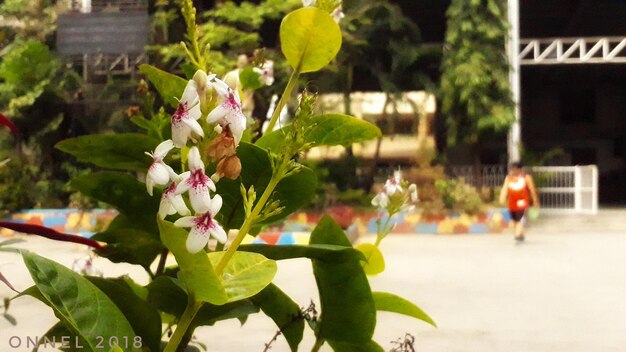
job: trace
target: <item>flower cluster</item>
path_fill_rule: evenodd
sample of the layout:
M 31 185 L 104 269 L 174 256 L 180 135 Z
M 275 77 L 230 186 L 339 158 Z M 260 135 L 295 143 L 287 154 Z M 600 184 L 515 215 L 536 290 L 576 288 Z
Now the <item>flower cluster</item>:
M 382 210 L 386 210 L 390 215 L 396 213 L 401 210 L 407 209 L 411 209 L 418 200 L 417 188 L 415 184 L 410 184 L 402 179 L 400 171 L 395 171 L 393 175 L 388 178 L 380 192 L 372 199 L 371 204 Z
M 206 247 L 209 237 L 213 237 L 221 243 L 225 243 L 228 235 L 215 218 L 222 205 L 222 197 L 218 194 L 210 195 L 216 191 L 215 183 L 222 177 L 237 178 L 241 171 L 241 164 L 235 153 L 246 127 L 246 118 L 242 111 L 242 103 L 237 90 L 230 87 L 223 81 L 198 69 L 186 86 L 171 120 L 172 139 L 164 141 L 158 145 L 152 153 L 145 153 L 153 159 L 146 177 L 147 192 L 152 196 L 154 185 L 165 186 L 159 208 L 159 216 L 163 219 L 168 215 L 178 214 L 182 217 L 175 222 L 175 226 L 191 228 L 186 244 L 188 252 L 195 253 Z M 210 177 L 206 175 L 204 163 L 197 142 L 206 135 L 199 121 L 204 115 L 207 124 L 213 124 L 217 135 L 208 145 L 205 154 L 210 161 L 217 163 L 216 173 Z M 187 154 L 188 171 L 178 174 L 164 160 L 173 148 L 185 148 L 190 140 L 193 144 Z M 184 197 L 186 193 L 193 215 Z

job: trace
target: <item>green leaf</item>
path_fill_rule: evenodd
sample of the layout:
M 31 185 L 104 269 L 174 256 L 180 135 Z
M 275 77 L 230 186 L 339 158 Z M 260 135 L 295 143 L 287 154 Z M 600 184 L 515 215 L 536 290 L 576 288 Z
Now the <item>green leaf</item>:
M 407 300 L 394 294 L 383 292 L 373 292 L 372 295 L 374 299 L 377 310 L 397 313 L 413 317 L 423 321 L 435 327 L 437 327 L 436 323 L 424 312 L 419 307 Z
M 352 144 L 370 140 L 382 136 L 380 129 L 376 126 L 364 120 L 352 116 L 340 114 L 326 114 L 324 115 L 315 116 L 310 119 L 311 127 L 305 137 L 305 141 L 311 143 L 315 146 L 333 146 L 337 145 L 348 146 Z
M 71 181 L 71 186 L 75 189 L 90 197 L 108 204 L 114 207 L 132 221 L 138 224 L 143 230 L 156 236 L 158 232 L 156 224 L 156 215 L 158 211 L 161 196 L 160 191 L 155 189 L 154 196 L 151 197 L 147 192 L 144 184 L 140 182 L 135 178 L 127 174 L 111 172 L 99 172 L 80 176 Z
M 96 277 L 87 277 L 87 279 L 105 293 L 122 312 L 138 336 L 141 336 L 143 346 L 148 348 L 151 351 L 159 351 L 161 339 L 161 318 L 158 311 L 144 300 L 137 296 L 128 284 L 125 278 L 107 279 Z M 132 341 L 131 336 L 128 341 Z
M 327 114 L 312 117 L 306 133 L 304 137 L 304 141 L 310 144 L 311 147 L 320 146 L 346 146 L 380 137 L 382 134 L 378 127 L 368 122 L 358 118 L 346 115 L 338 114 Z M 256 142 L 257 146 L 274 151 L 278 151 L 282 149 L 286 142 L 284 136 L 292 130 L 293 126 L 289 125 L 267 134 L 266 134 Z
M 242 245 L 237 249 L 240 251 L 252 252 L 259 253 L 270 259 L 277 260 L 300 258 L 306 257 L 312 259 L 317 259 L 330 262 L 340 262 L 354 258 L 364 260 L 365 258 L 362 253 L 352 248 L 343 246 L 319 244 L 279 246 L 274 245 L 252 244 L 247 245 Z
M 64 152 L 72 155 L 81 161 L 93 164 L 100 167 L 114 169 L 146 172 L 152 162 L 151 158 L 145 155 L 144 152 L 149 152 L 154 150 L 159 143 L 157 139 L 142 134 L 132 133 L 124 133 L 122 134 L 102 134 L 81 136 L 64 140 L 56 144 L 56 148 Z
M 24 251 L 22 255 L 25 263 L 35 283 L 38 294 L 32 295 L 52 308 L 57 318 L 75 334 L 84 340 L 86 349 L 96 350 L 101 336 L 106 342 L 112 337 L 122 340 L 126 336 L 130 341 L 136 335 L 127 319 L 114 303 L 107 296 L 88 280 L 69 269 L 55 262 L 32 253 Z M 132 348 L 133 352 L 139 349 Z
M 353 258 L 340 263 L 326 262 L 313 259 L 313 269 L 320 296 L 322 315 L 322 319 L 319 324 L 318 338 L 356 344 L 366 343 L 371 341 L 376 323 L 376 311 L 369 283 L 358 258 Z M 343 231 L 329 216 L 324 216 L 311 234 L 310 244 L 329 244 L 350 247 L 350 242 Z
M 25 242 L 25 240 L 20 238 L 14 238 L 12 239 L 5 240 L 1 242 L 0 243 L 0 252 L 20 253 L 20 249 L 14 248 L 9 246 L 20 243 Z M 0 272 L 0 281 L 2 281 L 2 275 Z
M 341 46 L 342 39 L 340 27 L 333 19 L 328 12 L 319 9 L 315 7 L 306 7 L 294 11 L 285 16 L 280 27 L 280 38 L 282 51 L 285 56 L 287 61 L 293 68 L 302 73 L 318 71 L 330 63 L 337 54 Z
M 162 243 L 173 253 L 180 268 L 179 277 L 184 284 L 188 292 L 193 298 L 196 301 L 206 302 L 217 305 L 221 305 L 229 302 L 229 296 L 215 272 L 206 252 L 202 251 L 194 254 L 189 253 L 186 248 L 187 231 L 181 228 L 174 226 L 171 222 L 160 220 L 158 222 Z
M 157 308 L 164 312 L 179 317 L 183 315 L 188 297 L 184 290 L 176 283 L 174 278 L 163 276 L 159 276 L 147 286 L 148 292 L 148 301 Z M 240 319 L 252 314 L 259 312 L 259 308 L 249 300 L 242 300 L 237 302 L 227 303 L 219 306 L 205 303 L 196 315 L 191 324 L 192 326 L 213 325 L 218 321 L 236 318 Z
M 382 253 L 378 247 L 370 243 L 362 243 L 355 248 L 360 251 L 365 255 L 366 261 L 362 265 L 364 270 L 367 275 L 376 275 L 384 271 L 385 267 L 385 263 L 384 258 Z
M 176 108 L 178 105 L 178 100 L 182 95 L 188 81 L 180 77 L 159 69 L 151 65 L 145 64 L 139 66 L 140 70 L 155 87 L 165 102 Z
M 242 164 L 241 180 L 222 179 L 217 185 L 217 192 L 223 197 L 223 205 L 217 216 L 218 222 L 226 229 L 240 228 L 243 223 L 245 215 L 240 188 L 241 183 L 248 189 L 253 185 L 258 199 L 265 189 L 271 179 L 272 169 L 268 153 L 263 149 L 248 143 L 241 143 L 237 150 L 237 154 Z M 272 199 L 280 200 L 283 211 L 279 214 L 263 221 L 264 224 L 272 223 L 284 218 L 296 210 L 307 204 L 314 195 L 317 184 L 317 179 L 314 172 L 309 168 L 301 167 L 300 171 L 283 179 L 276 187 Z M 213 169 L 207 173 L 213 173 Z
M 301 316 L 300 308 L 294 301 L 274 284 L 270 284 L 258 294 L 252 298 L 252 301 L 269 317 L 274 321 L 287 341 L 292 351 L 297 351 L 299 343 L 302 341 L 304 328 L 304 320 Z
M 106 247 L 97 251 L 98 255 L 106 258 L 115 263 L 126 262 L 132 264 L 137 264 L 149 270 L 150 266 L 163 249 L 162 245 L 153 235 L 141 230 L 131 229 L 123 229 L 109 230 L 95 234 L 92 238 L 94 240 L 107 243 Z
M 253 70 L 253 67 L 247 67 L 239 72 L 239 77 L 241 84 L 242 89 L 245 90 L 249 89 L 254 90 L 261 88 L 263 84 L 260 79 L 261 75 Z
M 366 343 L 353 344 L 344 342 L 328 340 L 328 344 L 332 347 L 335 352 L 384 352 L 385 350 L 378 344 L 374 341 L 369 341 Z
M 225 268 L 222 277 L 222 283 L 228 297 L 228 302 L 233 302 L 254 296 L 270 284 L 276 274 L 277 268 L 276 262 L 267 258 L 260 254 L 247 252 L 236 252 L 228 262 Z M 212 252 L 207 255 L 215 267 L 226 252 Z

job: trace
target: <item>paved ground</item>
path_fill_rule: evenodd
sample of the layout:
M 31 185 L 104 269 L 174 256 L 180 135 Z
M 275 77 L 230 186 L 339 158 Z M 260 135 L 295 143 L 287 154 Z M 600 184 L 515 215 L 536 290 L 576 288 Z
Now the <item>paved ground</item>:
M 438 352 L 544 352 L 565 351 L 569 352 L 624 351 L 626 347 L 626 229 L 623 219 L 624 212 L 604 212 L 597 218 L 583 217 L 549 218 L 530 229 L 527 243 L 516 246 L 509 235 L 462 235 L 458 236 L 404 235 L 391 236 L 383 242 L 382 249 L 387 259 L 387 271 L 370 280 L 374 289 L 397 293 L 417 303 L 437 321 L 439 328 L 435 329 L 418 321 L 389 313 L 380 314 L 375 339 L 387 349 L 392 346 L 389 342 L 409 332 L 416 336 L 416 350 Z M 268 318 L 258 315 L 252 317 L 242 329 L 237 322 L 218 323 L 215 328 L 199 330 L 198 338 L 210 347 L 208 351 L 263 351 L 263 343 L 271 338 L 276 329 Z M 28 349 L 11 349 L 7 342 L 10 336 L 25 336 L 42 334 L 56 319 L 45 306 L 28 298 L 19 298 L 9 310 L 19 320 L 16 328 L 0 318 L 0 352 L 23 351 Z M 281 262 L 276 282 L 303 305 L 317 299 L 309 263 L 303 260 Z M 48 242 L 30 237 L 26 247 L 68 265 L 80 252 L 76 246 Z M 23 264 L 16 255 L 1 253 L 0 269 L 20 290 L 30 285 Z M 103 267 L 107 275 L 115 276 L 128 272 L 139 281 L 147 280 L 136 267 L 109 264 L 101 258 L 97 265 Z M 271 351 L 287 351 L 286 345 L 281 339 Z M 302 350 L 309 351 L 312 340 L 310 335 L 305 338 Z M 9 291 L 0 285 L 0 297 L 10 295 Z

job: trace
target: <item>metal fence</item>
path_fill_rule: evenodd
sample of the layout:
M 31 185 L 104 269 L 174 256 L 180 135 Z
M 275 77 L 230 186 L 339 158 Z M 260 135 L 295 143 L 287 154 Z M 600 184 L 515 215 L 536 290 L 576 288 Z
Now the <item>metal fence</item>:
M 596 214 L 598 210 L 598 170 L 596 165 L 588 165 L 586 166 L 557 166 L 531 167 L 526 170 L 533 176 L 539 196 L 542 209 L 551 212 Z M 487 165 L 476 172 L 472 166 L 454 166 L 449 169 L 450 176 L 464 179 L 469 185 L 484 187 L 501 187 L 507 174 L 507 166 L 499 165 Z

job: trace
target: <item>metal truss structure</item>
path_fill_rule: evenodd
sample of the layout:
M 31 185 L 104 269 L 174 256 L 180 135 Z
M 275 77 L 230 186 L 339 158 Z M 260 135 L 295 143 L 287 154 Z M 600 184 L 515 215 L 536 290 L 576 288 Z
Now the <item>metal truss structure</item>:
M 521 65 L 542 65 L 565 64 L 593 64 L 626 63 L 626 37 L 588 37 L 584 38 L 556 38 L 534 39 L 521 39 L 520 42 L 518 58 Z

